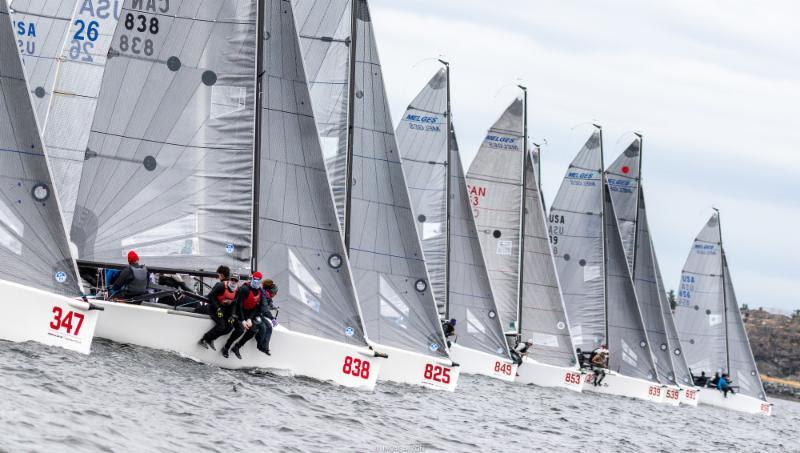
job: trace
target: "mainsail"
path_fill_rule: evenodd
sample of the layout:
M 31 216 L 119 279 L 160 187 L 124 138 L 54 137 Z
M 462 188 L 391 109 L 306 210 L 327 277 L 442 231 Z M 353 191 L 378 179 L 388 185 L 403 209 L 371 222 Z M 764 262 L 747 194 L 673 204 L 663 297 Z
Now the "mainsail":
M 572 367 L 576 365 L 576 358 L 563 302 L 549 237 L 543 197 L 537 177 L 534 153 L 526 159 L 525 172 L 525 185 L 524 225 L 522 288 L 521 334 L 523 340 L 532 339 L 534 344 L 530 357 L 542 363 L 559 366 Z
M 293 0 L 295 15 L 309 87 L 329 178 L 333 191 L 341 228 L 344 230 L 345 209 L 347 189 L 348 118 L 351 82 L 351 39 L 352 17 L 350 0 Z
M 261 169 L 258 258 L 260 265 L 288 295 L 290 306 L 282 309 L 280 322 L 291 330 L 343 342 L 361 345 L 366 345 L 364 330 L 323 159 L 303 67 L 291 4 L 284 0 L 263 0 L 266 5 L 263 53 L 266 73 L 264 78 L 261 124 Z
M 10 4 L 10 9 L 18 46 L 23 58 L 24 67 L 32 95 L 32 100 L 39 124 L 44 126 L 57 68 L 57 60 L 61 53 L 76 3 L 75 0 L 15 0 Z M 86 22 L 72 36 L 72 41 L 89 41 L 98 37 L 96 23 Z
M 590 351 L 600 346 L 606 339 L 605 278 L 603 231 L 603 167 L 601 151 L 601 136 L 598 130 L 589 138 L 571 164 L 551 207 L 549 217 L 549 232 L 574 344 L 585 351 Z
M 516 98 L 489 130 L 468 171 L 467 177 L 477 228 L 497 307 L 505 331 L 517 332 L 519 303 L 519 283 L 521 207 L 523 202 L 522 183 L 523 167 L 524 131 L 523 98 Z
M 12 29 L 6 1 L 0 0 L 0 102 L 0 278 L 68 296 L 75 296 L 81 293 L 74 262 L 71 256 L 64 224 L 59 209 L 57 191 L 53 185 L 22 63 Z
M 496 312 L 489 279 L 481 251 L 455 134 L 451 124 L 447 95 L 448 71 L 444 68 L 437 72 L 409 106 L 397 129 L 398 144 L 403 154 L 403 162 L 414 212 L 417 216 L 417 227 L 430 277 L 431 285 L 442 315 L 457 319 L 456 331 L 458 345 L 504 357 L 508 356 L 507 344 Z
M 663 383 L 675 383 L 675 373 L 673 367 L 669 343 L 667 338 L 662 303 L 663 296 L 660 291 L 657 280 L 655 262 L 647 218 L 641 181 L 641 137 L 637 137 L 606 171 L 608 186 L 615 211 L 627 262 L 632 275 L 636 293 L 636 297 L 646 329 L 659 378 Z
M 702 371 L 707 373 L 728 372 L 742 394 L 765 400 L 764 391 L 742 320 L 734 290 L 722 242 L 719 214 L 715 211 L 695 240 L 683 269 L 676 312 L 676 322 L 687 361 L 693 373 L 698 374 Z
M 63 49 L 59 47 L 59 55 L 46 123 L 42 121 L 43 138 L 48 151 L 53 176 L 58 188 L 60 201 L 66 224 L 71 225 L 81 178 L 81 174 L 108 53 L 123 1 L 106 2 L 95 0 L 79 0 Z
M 113 38 L 87 148 L 71 235 L 82 260 L 112 263 L 125 262 L 125 251 L 135 248 L 146 264 L 170 268 L 211 271 L 223 263 L 240 272 L 249 269 L 251 249 L 253 156 L 254 142 L 257 1 L 252 0 L 147 2 L 126 0 Z
M 415 225 L 402 165 L 392 125 L 369 9 L 366 0 L 357 0 L 355 38 L 356 48 L 353 110 L 351 162 L 352 178 L 349 182 L 348 204 L 345 234 L 359 298 L 370 339 L 382 345 L 440 357 L 447 357 L 443 334 Z

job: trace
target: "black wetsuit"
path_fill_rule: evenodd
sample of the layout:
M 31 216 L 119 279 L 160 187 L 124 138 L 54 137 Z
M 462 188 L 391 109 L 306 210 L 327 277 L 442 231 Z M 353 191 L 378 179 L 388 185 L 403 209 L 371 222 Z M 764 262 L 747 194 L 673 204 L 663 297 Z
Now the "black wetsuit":
M 263 302 L 262 292 L 261 288 L 254 288 L 246 284 L 237 291 L 236 298 L 233 304 L 234 317 L 233 328 L 233 332 L 229 337 L 224 347 L 223 351 L 226 353 L 233 345 L 237 338 L 242 337 L 236 344 L 234 348 L 236 351 L 255 335 L 254 327 L 246 330 L 242 323 L 247 320 L 253 321 L 260 316 L 263 310 L 262 306 Z M 254 304 L 250 308 L 246 307 L 247 300 L 255 300 Z
M 697 387 L 704 387 L 708 384 L 709 378 L 706 376 L 703 375 L 699 376 L 692 376 L 694 385 Z
M 227 288 L 227 282 L 220 281 L 216 283 L 207 296 L 209 301 L 209 315 L 215 326 L 203 335 L 203 340 L 212 344 L 218 338 L 229 333 L 234 329 L 232 316 L 233 310 L 233 302 L 229 304 L 222 304 L 221 301 L 225 300 L 226 296 L 231 297 L 234 293 Z
M 523 355 L 527 353 L 530 347 L 527 343 L 518 343 L 514 348 L 510 350 L 511 355 L 513 360 L 516 365 L 522 365 L 523 361 Z
M 253 321 L 254 325 L 249 331 L 244 334 L 237 344 L 239 348 L 246 343 L 251 338 L 255 335 L 257 343 L 257 348 L 264 353 L 269 354 L 269 346 L 273 329 L 272 320 L 275 319 L 271 310 L 275 309 L 272 299 L 268 297 L 265 291 L 262 291 L 261 313 Z
M 446 321 L 442 321 L 442 326 L 445 338 L 447 341 L 448 348 L 449 347 L 451 346 L 451 342 L 449 340 L 450 337 L 455 335 L 455 326 L 451 325 L 449 321 L 445 320 Z
M 111 286 L 112 291 L 116 293 L 116 297 L 127 299 L 146 294 L 149 282 L 149 274 L 145 265 L 135 264 L 130 264 L 124 268 L 113 282 Z

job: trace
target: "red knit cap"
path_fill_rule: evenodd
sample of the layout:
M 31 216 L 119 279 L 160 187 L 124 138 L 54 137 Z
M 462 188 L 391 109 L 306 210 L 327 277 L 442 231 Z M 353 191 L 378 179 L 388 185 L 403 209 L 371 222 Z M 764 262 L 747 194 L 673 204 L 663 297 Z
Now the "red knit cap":
M 139 261 L 139 257 L 135 251 L 131 250 L 129 252 L 127 256 L 128 263 L 131 264 L 135 263 Z
M 263 276 L 262 273 L 257 271 L 258 272 L 256 272 L 252 274 L 252 278 L 255 279 L 261 280 Z

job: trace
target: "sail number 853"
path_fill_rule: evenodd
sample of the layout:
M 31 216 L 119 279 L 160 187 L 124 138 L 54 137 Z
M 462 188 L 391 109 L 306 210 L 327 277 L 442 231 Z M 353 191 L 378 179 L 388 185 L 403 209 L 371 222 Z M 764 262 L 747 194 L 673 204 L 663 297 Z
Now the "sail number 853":
M 66 330 L 67 334 L 78 336 L 85 317 L 83 314 L 71 311 L 68 311 L 65 315 L 62 308 L 54 305 L 52 312 L 54 316 L 52 321 L 50 323 L 50 328 L 54 330 Z M 74 321 L 77 324 L 73 324 Z

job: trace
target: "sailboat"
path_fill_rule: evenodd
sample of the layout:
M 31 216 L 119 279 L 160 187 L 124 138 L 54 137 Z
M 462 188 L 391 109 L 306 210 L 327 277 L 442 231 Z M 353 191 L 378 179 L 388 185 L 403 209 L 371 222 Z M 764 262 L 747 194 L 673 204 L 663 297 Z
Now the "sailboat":
M 6 0 L 0 0 L 0 122 L 0 228 L 0 290 L 3 295 L 2 305 L 4 314 L 0 320 L 0 339 L 17 342 L 32 341 L 64 348 L 88 354 L 90 349 L 98 317 L 91 304 L 79 298 L 83 293 L 72 256 L 45 150 L 43 146 L 33 105 L 13 31 Z
M 99 92 L 112 38 L 120 16 L 121 1 L 80 0 L 75 7 L 63 47 L 58 49 L 53 72 L 52 92 L 47 94 L 49 105 L 46 118 L 39 117 L 44 141 L 47 148 L 53 176 L 58 188 L 61 206 L 66 225 L 71 226 L 90 131 L 96 108 Z
M 273 332 L 270 357 L 256 350 L 252 342 L 242 349 L 243 359 L 227 358 L 196 343 L 212 324 L 208 317 L 152 304 L 133 305 L 99 301 L 108 315 L 98 327 L 98 337 L 166 350 L 226 368 L 267 368 L 334 382 L 344 386 L 373 390 L 383 359 L 368 345 L 319 145 L 290 2 L 279 0 L 202 2 L 188 0 L 154 4 L 125 1 L 121 17 L 148 24 L 143 32 L 120 21 L 112 41 L 83 170 L 72 234 L 84 264 L 100 267 L 119 265 L 126 250 L 136 249 L 146 265 L 202 275 L 225 263 L 238 273 L 260 269 L 287 294 L 278 296 L 279 323 Z
M 611 197 L 629 270 L 634 283 L 636 296 L 650 343 L 650 350 L 654 358 L 658 380 L 668 387 L 665 391 L 665 402 L 675 405 L 680 403 L 682 390 L 679 386 L 673 361 L 674 351 L 667 336 L 667 323 L 664 318 L 672 314 L 662 305 L 667 302 L 658 283 L 654 250 L 646 212 L 641 171 L 642 135 L 638 135 L 623 152 L 606 170 L 606 180 Z
M 722 240 L 720 213 L 716 209 L 693 242 L 681 275 L 675 318 L 682 346 L 690 369 L 696 376 L 705 371 L 707 376 L 726 373 L 732 378 L 736 393 L 724 397 L 723 392 L 713 389 L 702 390 L 699 394 L 699 403 L 747 413 L 772 415 L 772 404 L 766 400 L 765 393 L 745 330 L 735 293 Z
M 77 2 L 73 0 L 14 0 L 9 6 L 18 47 L 22 56 L 28 83 L 31 88 L 32 100 L 39 124 L 45 125 L 49 102 L 56 74 L 57 63 L 66 39 L 73 13 Z M 74 40 L 84 40 L 89 41 L 89 37 L 96 39 L 97 30 L 94 23 L 87 29 L 84 22 L 84 29 L 74 35 Z
M 454 131 L 450 106 L 449 63 L 442 61 L 443 66 L 430 80 L 408 107 L 396 131 L 412 203 L 417 221 L 417 228 L 430 277 L 430 285 L 436 300 L 440 315 L 446 320 L 456 319 L 455 336 L 450 350 L 452 359 L 459 363 L 462 373 L 479 374 L 508 381 L 514 381 L 517 366 L 511 359 L 492 295 L 491 286 L 481 250 Z
M 492 286 L 509 341 L 530 341 L 534 344 L 518 370 L 518 382 L 580 391 L 583 385 L 571 339 L 548 236 L 544 204 L 533 155 L 527 149 L 527 91 L 522 87 L 525 95 L 514 100 L 489 131 L 468 173 L 472 206 Z
M 596 374 L 586 374 L 584 390 L 617 395 L 658 402 L 664 402 L 666 390 L 659 381 L 644 322 L 636 298 L 636 292 L 624 250 L 616 214 L 604 173 L 602 138 L 602 129 L 596 125 L 597 130 L 591 135 L 571 164 L 552 206 L 549 215 L 551 239 L 574 342 L 582 351 L 591 351 L 605 344 L 610 352 L 608 376 L 595 386 Z
M 322 134 L 329 139 L 336 133 L 335 146 L 329 145 L 328 170 L 362 309 L 369 338 L 390 357 L 383 365 L 379 379 L 443 390 L 454 391 L 460 370 L 449 355 L 417 233 L 401 158 L 395 138 L 368 3 L 364 0 L 319 0 L 303 4 L 304 16 L 298 15 L 300 34 L 304 42 L 304 59 L 309 68 L 314 108 L 323 114 Z M 317 98 L 318 94 L 329 94 L 332 89 L 341 94 L 341 99 Z M 332 81 L 328 90 L 316 90 L 326 81 Z

